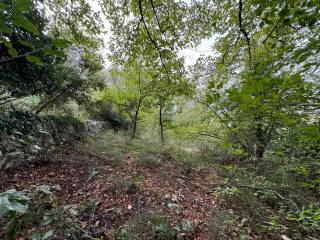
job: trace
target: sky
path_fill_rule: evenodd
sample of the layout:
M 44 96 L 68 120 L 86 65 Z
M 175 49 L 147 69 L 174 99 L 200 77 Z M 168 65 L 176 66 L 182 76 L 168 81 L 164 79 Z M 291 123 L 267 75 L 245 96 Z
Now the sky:
M 197 59 L 201 56 L 207 56 L 211 55 L 211 57 L 214 53 L 212 46 L 215 40 L 215 36 L 212 37 L 208 39 L 203 39 L 199 45 L 195 48 L 189 48 L 183 49 L 180 53 L 185 59 L 185 64 L 186 66 L 190 66 L 195 64 Z
M 215 40 L 215 36 L 212 37 L 208 39 L 203 39 L 197 47 L 193 48 L 188 48 L 184 49 L 179 52 L 179 55 L 184 57 L 185 61 L 185 66 L 187 67 L 195 64 L 197 60 L 200 56 L 206 56 L 213 55 L 214 53 L 212 46 Z M 109 52 L 108 47 L 108 43 L 110 39 L 111 34 L 110 32 L 109 25 L 104 15 L 101 13 L 101 17 L 104 21 L 105 29 L 107 33 L 101 36 L 104 41 L 105 45 L 105 48 L 101 49 L 101 53 L 103 56 L 105 60 L 105 68 L 107 68 L 112 64 L 107 60 L 106 56 Z M 101 12 L 98 0 L 87 0 L 87 1 L 92 7 L 94 11 Z M 186 3 L 190 3 L 190 0 L 185 0 Z

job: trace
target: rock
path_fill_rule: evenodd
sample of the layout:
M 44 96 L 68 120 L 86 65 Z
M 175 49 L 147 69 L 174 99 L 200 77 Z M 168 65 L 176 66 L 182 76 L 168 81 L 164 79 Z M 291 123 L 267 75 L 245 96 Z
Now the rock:
M 86 131 L 90 132 L 95 133 L 99 132 L 106 128 L 106 123 L 103 121 L 87 120 L 86 119 L 85 126 Z

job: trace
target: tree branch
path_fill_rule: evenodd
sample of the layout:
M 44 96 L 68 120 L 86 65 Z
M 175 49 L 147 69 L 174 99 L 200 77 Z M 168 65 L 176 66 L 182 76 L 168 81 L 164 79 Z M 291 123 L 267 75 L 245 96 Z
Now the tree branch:
M 45 48 L 44 47 L 39 49 L 38 49 L 28 52 L 24 54 L 9 58 L 0 60 L 0 64 L 6 62 L 22 58 L 41 51 Z
M 242 18 L 243 4 L 242 0 L 239 0 L 239 10 L 238 17 L 240 32 L 243 33 L 244 36 L 246 40 L 248 46 L 249 58 L 249 66 L 251 69 L 251 62 L 252 58 L 251 49 L 250 38 L 248 34 L 244 28 L 243 27 L 242 22 Z
M 159 29 L 162 33 L 166 33 L 165 32 L 161 27 L 159 19 L 157 14 L 155 8 L 153 1 L 154 0 L 150 0 L 151 5 L 156 19 Z
M 161 49 L 156 42 L 152 37 L 147 25 L 145 19 L 142 7 L 142 0 L 139 0 L 139 9 L 141 17 L 141 21 L 143 22 L 145 28 L 149 39 L 155 47 L 158 53 L 160 58 L 161 64 L 165 70 L 165 71 L 169 78 L 169 73 L 164 63 L 161 53 Z

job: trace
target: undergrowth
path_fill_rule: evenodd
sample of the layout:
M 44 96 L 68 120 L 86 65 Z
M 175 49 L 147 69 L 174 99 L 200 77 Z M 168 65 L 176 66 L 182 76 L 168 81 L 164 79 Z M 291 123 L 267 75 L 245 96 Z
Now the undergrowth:
M 173 161 L 186 167 L 195 167 L 193 168 L 201 167 L 214 166 L 216 163 L 212 155 L 206 155 L 205 157 L 203 152 L 200 148 L 188 150 L 182 149 L 177 147 L 174 142 L 163 145 L 155 143 L 151 141 L 138 139 L 131 139 L 130 132 L 125 132 L 121 131 L 117 132 L 111 131 L 107 131 L 88 138 L 86 142 L 77 147 L 81 151 L 88 151 L 97 153 L 101 153 L 106 156 L 111 158 L 112 162 L 115 166 L 119 165 L 119 166 L 123 165 L 125 159 L 136 159 L 139 164 L 146 167 L 153 168 L 159 167 L 162 163 L 171 162 Z
M 152 171 L 169 163 L 174 163 L 176 168 L 214 168 L 220 177 L 224 179 L 223 183 L 216 185 L 209 194 L 216 198 L 217 211 L 210 221 L 206 223 L 209 229 L 210 239 L 303 239 L 314 240 L 320 238 L 320 211 L 318 197 L 319 193 L 315 193 L 316 181 L 312 175 L 309 181 L 312 185 L 304 186 L 301 182 L 301 176 L 295 170 L 295 165 L 291 165 L 285 160 L 281 161 L 277 158 L 272 158 L 269 153 L 259 161 L 244 161 L 242 157 L 237 158 L 233 156 L 237 161 L 230 161 L 230 158 L 224 159 L 217 159 L 215 153 L 210 153 L 210 149 L 197 149 L 193 152 L 176 148 L 173 144 L 163 146 L 136 139 L 131 139 L 129 133 L 108 131 L 90 137 L 83 143 L 77 146 L 78 151 L 105 156 L 111 160 L 110 164 L 117 168 L 135 162 L 140 168 Z M 41 187 L 34 190 L 21 191 L 11 190 L 2 194 L 1 199 L 6 202 L 6 207 L 1 209 L 1 213 L 5 218 L 8 236 L 14 236 L 15 231 L 19 234 L 26 232 L 32 227 L 31 239 L 36 239 L 40 236 L 44 239 L 48 236 L 65 236 L 60 232 L 69 223 L 68 232 L 63 232 L 69 237 L 90 234 L 81 230 L 81 223 L 82 213 L 91 206 L 90 204 L 85 207 L 56 204 L 50 188 Z M 117 239 L 188 239 L 188 234 L 194 231 L 192 224 L 187 220 L 171 226 L 165 216 L 156 212 L 136 212 L 133 217 L 119 229 L 115 230 Z M 117 187 L 131 196 L 140 195 L 140 185 L 144 180 L 144 176 L 138 174 L 130 177 L 126 177 L 119 182 Z M 94 179 L 98 172 L 93 168 L 90 172 L 90 179 Z M 167 174 L 165 170 L 161 173 L 164 177 Z M 162 194 L 150 189 L 157 195 Z

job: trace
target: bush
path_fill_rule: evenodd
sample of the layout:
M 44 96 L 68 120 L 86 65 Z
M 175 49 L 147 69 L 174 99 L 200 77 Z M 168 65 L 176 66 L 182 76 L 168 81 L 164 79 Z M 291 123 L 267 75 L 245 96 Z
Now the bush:
M 125 180 L 125 181 L 121 183 L 121 187 L 129 194 L 133 194 L 138 192 L 139 191 L 139 187 L 137 183 L 135 182 L 137 181 L 131 180 Z
M 315 124 L 309 124 L 299 125 L 293 128 L 285 129 L 280 133 L 278 138 L 273 141 L 267 152 L 266 159 L 274 159 L 277 161 L 275 165 L 278 167 L 286 166 L 288 172 L 294 176 L 295 180 L 299 182 L 300 186 L 317 194 L 320 192 L 320 130 L 318 124 L 314 123 Z
M 87 110 L 92 118 L 96 120 L 104 121 L 108 123 L 112 129 L 117 130 L 123 129 L 125 130 L 129 129 L 130 125 L 130 121 L 127 120 L 124 116 L 119 113 L 114 109 L 113 104 L 107 101 L 100 100 L 93 103 L 88 106 L 87 105 Z M 93 108 L 91 107 L 94 106 Z
M 17 160 L 31 158 L 39 154 L 53 150 L 55 144 L 59 144 L 76 139 L 80 139 L 85 129 L 83 123 L 76 119 L 70 116 L 62 117 L 51 116 L 41 117 L 33 113 L 20 111 L 12 111 L 7 113 L 3 113 L 0 116 L 0 155 L 3 159 L 0 163 L 0 169 L 11 167 L 17 163 Z
M 234 167 L 228 167 L 228 171 L 235 174 L 231 177 L 225 178 L 225 184 L 221 187 L 215 188 L 215 193 L 218 197 L 221 206 L 224 211 L 231 211 L 234 219 L 231 229 L 240 236 L 239 234 L 248 234 L 258 232 L 266 238 L 272 238 L 284 234 L 292 239 L 318 239 L 320 235 L 319 220 L 319 205 L 315 203 L 317 200 L 313 198 L 296 186 L 294 189 L 295 183 L 284 184 L 287 180 L 279 177 L 277 171 L 271 174 L 271 170 L 267 168 L 265 173 L 270 177 L 258 175 L 255 168 L 248 167 L 240 169 L 234 173 Z M 287 173 L 286 169 L 282 169 L 283 173 Z M 245 224 L 240 223 L 245 219 Z M 227 234 L 229 231 L 223 230 Z M 241 224 L 241 228 L 237 227 Z
M 138 160 L 138 163 L 140 166 L 152 169 L 154 169 L 160 166 L 161 164 L 161 163 L 156 154 L 152 153 L 142 153 Z
M 93 206 L 87 204 L 79 207 L 72 205 L 58 205 L 52 190 L 56 188 L 45 185 L 40 186 L 34 186 L 29 189 L 19 191 L 12 189 L 0 194 L 0 226 L 6 225 L 6 236 L 8 240 L 18 239 L 23 236 L 33 240 L 40 239 L 47 239 L 56 237 L 56 239 L 78 239 L 85 235 L 89 236 L 87 232 L 82 227 L 80 219 L 80 213 L 84 212 Z

